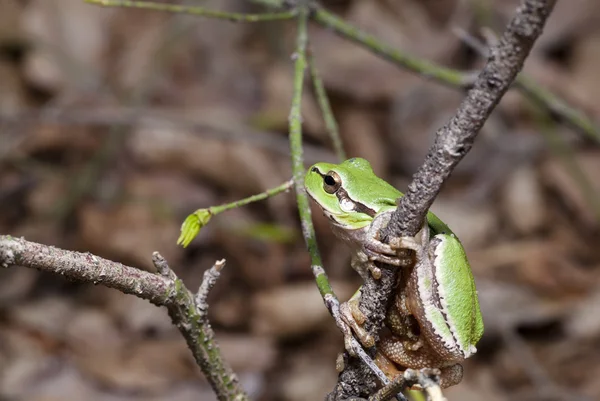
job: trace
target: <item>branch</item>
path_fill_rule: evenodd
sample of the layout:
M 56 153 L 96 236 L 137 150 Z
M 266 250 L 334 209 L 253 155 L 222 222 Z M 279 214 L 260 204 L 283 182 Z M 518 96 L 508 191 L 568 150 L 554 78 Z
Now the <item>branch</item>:
M 531 101 L 551 117 L 557 120 L 562 121 L 576 131 L 580 131 L 594 141 L 600 142 L 600 128 L 582 112 L 572 107 L 566 102 L 525 75 L 520 73 L 515 80 L 514 86 L 524 94 Z M 480 55 L 487 58 L 489 53 L 488 48 L 497 44 L 497 38 L 491 30 L 483 28 L 482 33 L 486 38 L 486 44 L 474 37 L 464 30 L 458 28 L 454 31 L 463 41 L 466 44 Z
M 466 74 L 460 71 L 438 65 L 430 61 L 412 55 L 396 48 L 381 41 L 375 36 L 365 32 L 319 6 L 315 6 L 314 11 L 311 16 L 313 20 L 336 34 L 361 46 L 384 59 L 406 69 L 417 73 L 449 86 L 454 87 L 464 87 L 470 84 L 472 81 L 470 74 Z
M 85 0 L 85 2 L 105 7 L 119 7 L 134 8 L 191 15 L 217 19 L 222 19 L 237 22 L 256 22 L 280 20 L 291 19 L 295 17 L 296 13 L 294 10 L 288 11 L 257 14 L 253 14 L 233 13 L 222 11 L 208 9 L 201 7 L 143 1 L 117 0 Z
M 248 400 L 248 396 L 241 387 L 235 374 L 222 358 L 219 347 L 214 338 L 214 334 L 206 316 L 206 303 L 199 304 L 195 303 L 195 297 L 175 275 L 162 257 L 156 252 L 153 256 L 153 261 L 159 273 L 155 274 L 104 259 L 91 254 L 68 251 L 8 236 L 0 236 L 0 267 L 8 267 L 12 265 L 18 265 L 58 274 L 74 280 L 99 284 L 145 299 L 158 306 L 166 306 L 172 320 L 184 337 L 197 363 L 213 388 L 219 400 Z M 214 283 L 215 278 L 223 266 L 223 262 L 217 262 L 213 268 L 208 270 L 199 295 L 199 300 L 205 300 L 206 292 Z
M 469 151 L 477 134 L 486 120 L 516 77 L 530 51 L 554 5 L 555 0 L 523 0 L 515 15 L 506 29 L 498 45 L 491 50 L 488 61 L 449 123 L 437 131 L 434 144 L 430 149 L 423 165 L 414 176 L 406 194 L 398 202 L 398 207 L 386 228 L 382 229 L 381 236 L 385 239 L 416 235 L 423 223 L 427 212 L 445 181 L 459 162 Z M 389 300 L 393 293 L 397 274 L 395 270 L 382 269 L 383 274 L 380 280 L 367 279 L 362 288 L 360 308 L 367 317 L 365 327 L 371 335 L 376 335 L 383 324 L 384 316 Z M 344 399 L 354 395 L 339 385 L 329 399 Z M 343 372 L 350 377 L 358 377 L 360 366 L 352 364 Z
M 571 106 L 565 101 L 523 74 L 516 77 L 515 86 L 532 101 L 549 112 L 551 116 L 564 123 L 571 128 L 584 134 L 594 141 L 600 143 L 600 127 L 581 111 Z
M 470 88 L 473 83 L 473 75 L 469 72 L 465 72 L 441 66 L 384 43 L 376 37 L 363 31 L 321 7 L 317 6 L 311 17 L 317 23 L 331 30 L 338 35 L 357 44 L 388 61 L 403 68 L 448 86 L 456 88 Z M 515 83 L 515 88 L 519 90 L 529 99 L 551 112 L 558 120 L 562 121 L 575 130 L 585 135 L 600 143 L 600 127 L 589 117 L 581 111 L 571 106 L 557 95 L 542 87 L 526 76 L 519 76 Z
M 307 64 L 306 56 L 308 20 L 308 11 L 306 7 L 300 6 L 298 17 L 298 28 L 295 51 L 293 55 L 294 63 L 294 72 L 293 95 L 289 118 L 289 128 L 290 150 L 292 157 L 292 175 L 303 233 L 311 259 L 311 267 L 322 297 L 329 296 L 335 296 L 322 265 L 321 257 L 317 245 L 311 214 L 308 196 L 304 188 L 304 177 L 305 171 L 303 163 L 301 102 L 305 71 Z
M 426 214 L 445 181 L 450 175 L 455 167 L 471 148 L 476 136 L 490 114 L 515 79 L 522 67 L 535 41 L 539 36 L 556 0 L 523 0 L 515 15 L 508 25 L 497 46 L 491 49 L 488 61 L 453 117 L 448 124 L 438 130 L 434 144 L 429 151 L 424 163 L 414 176 L 404 197 L 399 201 L 398 208 L 383 234 L 387 236 L 394 234 L 401 236 L 414 236 L 420 229 Z

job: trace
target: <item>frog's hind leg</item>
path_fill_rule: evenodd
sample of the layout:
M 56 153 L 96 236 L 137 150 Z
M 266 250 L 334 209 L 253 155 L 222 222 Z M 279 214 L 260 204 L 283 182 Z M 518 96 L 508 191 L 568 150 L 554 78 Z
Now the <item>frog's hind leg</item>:
M 366 320 L 365 316 L 359 308 L 359 304 L 361 295 L 361 289 L 359 289 L 348 301 L 341 304 L 340 307 L 340 312 L 342 320 L 350 327 L 362 345 L 367 348 L 373 347 L 375 344 L 374 338 L 365 330 L 363 326 Z M 346 350 L 352 353 L 350 342 L 351 338 L 345 337 L 345 346 Z
M 401 367 L 407 368 L 418 369 L 440 366 L 440 361 L 432 354 L 427 346 L 421 347 L 416 350 L 410 350 L 411 346 L 410 342 L 404 341 L 392 337 L 382 339 L 378 345 L 378 351 L 388 360 Z M 440 387 L 445 388 L 458 384 L 462 380 L 463 372 L 462 364 L 454 363 L 439 368 L 441 372 L 440 379 Z

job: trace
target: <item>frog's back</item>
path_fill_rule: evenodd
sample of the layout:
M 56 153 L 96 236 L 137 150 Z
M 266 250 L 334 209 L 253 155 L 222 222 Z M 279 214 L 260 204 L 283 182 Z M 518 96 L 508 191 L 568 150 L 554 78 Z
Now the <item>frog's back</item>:
M 345 169 L 347 175 L 351 177 L 351 185 L 354 184 L 353 193 L 358 194 L 361 199 L 369 199 L 378 212 L 396 208 L 395 200 L 403 195 L 402 193 L 386 181 L 376 175 L 373 170 L 370 164 L 366 159 L 356 157 L 347 160 L 340 164 L 341 168 Z

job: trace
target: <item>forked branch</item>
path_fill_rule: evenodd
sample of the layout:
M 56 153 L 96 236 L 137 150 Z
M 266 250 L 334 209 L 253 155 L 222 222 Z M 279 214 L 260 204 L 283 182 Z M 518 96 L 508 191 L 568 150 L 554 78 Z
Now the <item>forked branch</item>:
M 197 296 L 190 292 L 169 267 L 166 261 L 156 252 L 152 257 L 158 273 L 152 273 L 101 258 L 92 254 L 69 251 L 9 236 L 0 236 L 0 267 L 9 267 L 13 265 L 27 267 L 62 275 L 70 279 L 104 285 L 149 301 L 158 306 L 166 306 L 173 322 L 183 335 L 194 357 L 216 394 L 219 400 L 248 400 L 248 396 L 241 387 L 236 376 L 224 360 L 214 337 L 214 333 L 206 317 L 206 294 L 216 280 L 225 262 L 218 262 L 205 273 L 204 281 Z

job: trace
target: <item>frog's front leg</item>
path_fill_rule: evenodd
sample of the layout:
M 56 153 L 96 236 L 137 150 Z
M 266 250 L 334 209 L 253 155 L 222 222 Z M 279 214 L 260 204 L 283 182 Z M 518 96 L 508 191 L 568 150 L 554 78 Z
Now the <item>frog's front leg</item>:
M 400 267 L 408 266 L 412 264 L 412 259 L 402 255 L 399 256 L 397 247 L 393 247 L 389 244 L 384 243 L 380 240 L 379 233 L 381 229 L 387 225 L 392 213 L 391 211 L 376 216 L 369 227 L 364 240 L 362 250 L 367 259 L 364 264 L 372 274 L 375 279 L 381 278 L 381 271 L 373 262 L 379 262 Z

